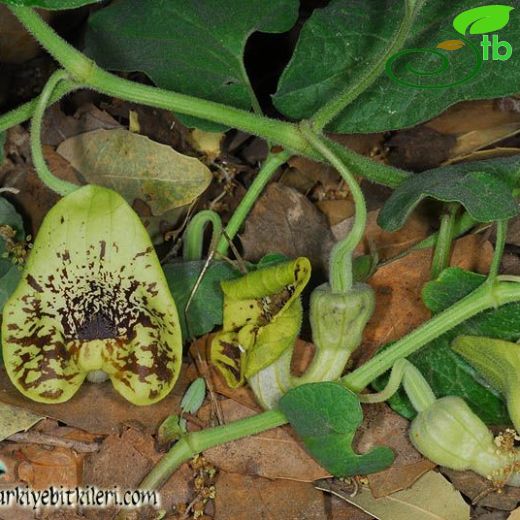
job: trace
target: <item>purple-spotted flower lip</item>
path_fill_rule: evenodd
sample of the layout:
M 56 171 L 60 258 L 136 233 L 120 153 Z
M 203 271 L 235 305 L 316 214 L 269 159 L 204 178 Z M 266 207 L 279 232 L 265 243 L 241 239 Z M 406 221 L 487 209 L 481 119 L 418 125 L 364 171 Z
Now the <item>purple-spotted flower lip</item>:
M 164 398 L 172 388 L 179 374 L 182 351 L 181 333 L 176 308 L 161 267 L 147 233 L 136 214 L 118 194 L 105 188 L 89 185 L 74 191 L 53 207 L 44 220 L 25 268 L 20 284 L 4 307 L 2 330 L 2 343 L 5 365 L 12 382 L 26 396 L 39 402 L 63 402 L 70 398 L 79 388 L 88 373 L 99 370 L 106 372 L 118 393 L 136 405 L 150 404 Z

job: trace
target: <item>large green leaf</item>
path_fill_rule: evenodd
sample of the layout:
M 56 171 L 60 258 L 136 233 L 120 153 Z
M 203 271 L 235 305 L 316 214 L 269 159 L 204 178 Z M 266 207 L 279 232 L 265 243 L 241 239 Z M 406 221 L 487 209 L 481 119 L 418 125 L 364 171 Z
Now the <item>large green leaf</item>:
M 176 0 L 156 0 L 150 3 L 139 0 L 121 0 L 91 16 L 86 37 L 86 50 L 101 65 L 109 69 L 123 71 L 143 71 L 159 86 L 179 92 L 248 109 L 253 105 L 250 85 L 243 62 L 244 47 L 248 38 L 254 31 L 277 33 L 289 30 L 296 21 L 298 12 L 298 0 L 273 0 L 260 2 L 235 0 L 215 0 L 211 2 Z M 217 127 L 213 124 L 191 119 L 191 123 L 209 130 Z
M 452 395 L 463 397 L 474 411 L 488 424 L 509 424 L 510 421 L 505 404 L 500 396 L 472 367 L 450 348 L 450 344 L 454 338 L 460 335 L 470 335 L 485 336 L 514 341 L 520 339 L 520 303 L 513 303 L 482 312 L 439 337 L 408 358 L 423 374 L 431 385 L 437 397 Z M 423 301 L 435 313 L 444 310 L 482 284 L 486 277 L 457 268 L 449 268 L 442 273 L 438 279 L 426 285 L 423 291 Z M 416 413 L 401 390 L 389 402 L 394 409 L 403 415 L 410 418 Z M 383 377 L 376 382 L 375 387 L 381 389 L 387 379 Z
M 71 9 L 94 3 L 100 3 L 104 0 L 0 0 L 0 3 L 4 3 L 9 5 L 30 7 L 41 8 L 49 10 L 60 10 Z
M 476 162 L 463 163 L 427 171 L 411 176 L 394 191 L 383 207 L 378 217 L 378 224 L 387 231 L 395 231 L 403 225 L 410 214 L 423 198 L 430 197 L 447 202 L 460 202 L 475 220 L 485 222 L 514 217 L 518 212 L 518 207 L 512 195 L 512 189 L 518 185 L 520 174 L 520 156 L 507 157 Z
M 417 52 L 405 55 L 395 64 L 400 75 L 404 65 L 429 73 L 439 68 L 442 57 L 448 61 L 448 70 L 442 74 L 405 77 L 424 88 L 413 88 L 396 83 L 385 73 L 328 127 L 335 132 L 376 132 L 407 127 L 429 119 L 456 102 L 463 100 L 491 98 L 517 93 L 520 76 L 520 54 L 514 51 L 508 61 L 481 61 L 480 35 L 465 35 L 465 45 L 455 52 L 436 48 L 443 41 L 461 38 L 452 25 L 455 16 L 465 10 L 476 7 L 473 0 L 454 2 L 427 0 L 417 16 L 404 49 L 429 49 L 429 52 Z M 282 76 L 274 100 L 276 107 L 285 115 L 295 119 L 309 117 L 321 106 L 339 91 L 356 83 L 366 67 L 371 65 L 386 49 L 403 16 L 403 0 L 334 0 L 327 7 L 315 11 L 303 28 L 292 59 Z M 520 11 L 514 10 L 508 25 L 500 30 L 499 39 L 510 43 L 514 50 L 520 43 Z M 449 84 L 462 82 L 455 87 L 425 88 L 432 85 Z M 474 73 L 474 78 L 467 82 L 460 81 Z
M 361 455 L 354 452 L 352 442 L 357 429 L 364 418 L 358 396 L 340 384 L 332 382 L 322 382 L 302 385 L 289 391 L 280 400 L 280 408 L 300 437 L 307 449 L 318 462 L 333 475 L 343 477 L 378 472 L 392 464 L 394 457 L 392 450 L 386 447 L 378 446 Z

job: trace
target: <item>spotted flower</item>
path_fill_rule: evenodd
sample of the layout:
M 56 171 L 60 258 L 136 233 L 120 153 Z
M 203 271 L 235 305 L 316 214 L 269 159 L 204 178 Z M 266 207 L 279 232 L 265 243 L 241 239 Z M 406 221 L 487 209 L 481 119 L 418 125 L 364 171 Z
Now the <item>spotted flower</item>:
M 18 390 L 35 401 L 53 403 L 64 402 L 73 396 L 89 373 L 101 371 L 107 374 L 117 392 L 136 405 L 150 404 L 164 398 L 171 390 L 178 376 L 181 362 L 181 333 L 176 308 L 157 257 L 147 233 L 136 214 L 118 194 L 105 188 L 89 185 L 75 191 L 56 204 L 45 218 L 28 259 L 21 281 L 4 308 L 2 328 L 3 357 L 8 375 Z

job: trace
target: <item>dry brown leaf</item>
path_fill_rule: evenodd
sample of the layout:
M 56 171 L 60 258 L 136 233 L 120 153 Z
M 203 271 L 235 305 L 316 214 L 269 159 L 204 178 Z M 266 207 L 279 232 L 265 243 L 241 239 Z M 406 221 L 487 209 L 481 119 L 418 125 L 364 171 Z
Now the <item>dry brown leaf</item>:
M 392 165 L 409 170 L 418 171 L 423 171 L 437 167 L 451 156 L 451 150 L 456 142 L 456 137 L 452 135 L 441 133 L 430 127 L 422 125 L 417 127 L 402 130 L 395 133 L 386 143 L 389 150 L 387 155 Z
M 325 269 L 327 265 L 328 254 L 333 244 L 332 235 L 325 217 L 304 195 L 279 183 L 273 183 L 268 186 L 265 192 L 255 205 L 246 222 L 244 232 L 241 236 L 244 252 L 244 258 L 253 261 L 257 261 L 267 253 L 278 252 L 292 258 L 303 256 L 308 257 L 313 265 Z
M 490 481 L 470 471 L 456 471 L 445 468 L 441 468 L 441 472 L 446 475 L 455 487 L 457 489 L 471 500 L 478 498 L 477 504 L 480 506 L 509 511 L 517 507 L 520 500 L 520 488 L 507 486 L 500 492 L 493 488 Z
M 281 480 L 272 481 L 268 479 L 226 472 L 222 472 L 219 476 L 216 485 L 216 511 L 215 520 L 251 520 L 256 519 L 291 520 L 327 520 L 328 516 L 325 511 L 323 494 L 309 483 Z
M 108 129 L 122 127 L 114 118 L 106 112 L 101 110 L 91 103 L 87 103 L 79 108 L 73 116 L 66 115 L 61 109 L 59 104 L 54 104 L 46 110 L 42 125 L 42 143 L 46 145 L 57 146 L 66 139 L 83 133 L 99 129 Z
M 20 449 L 24 459 L 18 466 L 17 470 L 18 478 L 34 489 L 44 489 L 53 486 L 57 487 L 62 486 L 68 488 L 81 485 L 82 481 L 83 455 L 79 455 L 69 448 L 57 447 L 51 449 L 37 445 L 26 445 Z
M 421 290 L 424 284 L 429 281 L 432 250 L 413 251 L 404 257 L 378 269 L 369 281 L 376 293 L 376 309 L 364 332 L 364 339 L 363 346 L 355 352 L 357 364 L 362 364 L 368 359 L 383 345 L 405 335 L 430 317 L 430 313 L 421 300 Z M 492 246 L 488 241 L 477 235 L 469 235 L 456 241 L 451 258 L 451 265 L 482 273 L 488 272 L 492 256 Z
M 513 510 L 509 516 L 508 515 L 507 520 L 520 520 L 520 508 L 516 508 L 518 509 Z
M 118 432 L 120 424 L 134 421 L 142 424 L 147 431 L 155 432 L 160 423 L 169 415 L 180 412 L 180 401 L 188 383 L 185 377 L 185 365 L 179 379 L 173 390 L 166 398 L 155 404 L 143 407 L 136 406 L 131 404 L 115 392 L 110 382 L 96 384 L 85 382 L 76 394 L 68 402 L 57 404 L 47 404 L 31 401 L 19 393 L 9 380 L 4 367 L 0 367 L 0 401 L 4 403 L 22 407 L 35 413 L 55 418 L 69 425 L 92 433 L 107 434 Z
M 330 226 L 334 226 L 347 219 L 353 216 L 355 212 L 355 205 L 352 199 L 338 199 L 336 200 L 326 200 L 318 201 L 316 205 L 322 213 L 326 215 Z
M 210 334 L 199 338 L 191 344 L 189 351 L 191 356 L 194 360 L 198 374 L 205 378 L 209 390 L 229 398 L 257 412 L 262 411 L 256 400 L 253 393 L 250 388 L 246 386 L 232 389 L 227 384 L 220 372 L 208 361 L 210 358 L 209 352 L 212 339 L 215 334 Z M 186 374 L 189 379 L 195 379 L 189 371 Z
M 364 420 L 357 437 L 357 451 L 365 452 L 377 445 L 385 445 L 392 449 L 395 455 L 395 460 L 391 467 L 383 471 L 368 475 L 369 486 L 375 498 L 379 498 L 409 487 L 424 474 L 436 466 L 430 461 L 425 459 L 418 453 L 410 442 L 408 437 L 409 421 L 393 412 L 386 404 L 382 403 L 374 405 L 367 405 L 363 406 Z
M 494 100 L 478 100 L 458 103 L 448 109 L 439 116 L 424 124 L 426 126 L 445 134 L 454 134 L 458 135 L 470 132 L 499 126 L 520 120 L 520 113 L 514 110 L 505 110 Z
M 397 231 L 392 233 L 386 231 L 378 226 L 377 221 L 379 210 L 369 211 L 367 218 L 367 223 L 363 241 L 356 250 L 359 254 L 369 254 L 372 252 L 376 252 L 380 261 L 389 259 L 405 251 L 428 236 L 430 229 L 428 218 L 419 211 L 415 211 L 407 220 L 403 227 Z M 338 224 L 332 228 L 335 240 L 340 240 L 346 237 L 352 226 L 353 220 L 349 219 Z
M 38 55 L 41 51 L 41 47 L 37 42 L 10 11 L 6 5 L 0 5 L 0 61 L 6 63 L 23 63 Z M 55 15 L 52 11 L 42 10 L 37 10 L 45 21 L 50 21 Z
M 310 482 L 329 474 L 315 462 L 305 451 L 298 441 L 292 436 L 288 427 L 281 427 L 219 446 L 203 452 L 206 460 L 225 472 L 276 479 L 276 478 Z M 254 414 L 252 410 L 230 399 L 221 401 L 222 410 L 226 423 L 232 422 Z M 211 412 L 211 405 L 206 405 L 199 411 L 199 417 L 203 420 L 208 420 Z
M 84 485 L 89 485 L 104 489 L 112 489 L 115 484 L 122 489 L 136 489 L 142 480 L 163 455 L 155 451 L 153 438 L 150 434 L 131 428 L 127 428 L 119 435 L 111 435 L 106 438 L 98 452 L 87 457 L 84 463 Z M 161 509 L 170 509 L 174 504 L 187 503 L 192 499 L 192 491 L 190 485 L 192 471 L 187 464 L 183 464 L 160 489 Z M 112 514 L 109 518 L 113 517 L 113 507 L 102 512 Z

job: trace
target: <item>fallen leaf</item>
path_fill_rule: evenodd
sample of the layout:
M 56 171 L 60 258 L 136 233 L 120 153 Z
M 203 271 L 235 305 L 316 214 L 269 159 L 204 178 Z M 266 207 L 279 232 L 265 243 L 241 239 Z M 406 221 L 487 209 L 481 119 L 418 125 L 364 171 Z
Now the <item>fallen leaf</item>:
M 408 434 L 409 422 L 394 412 L 384 403 L 363 406 L 364 420 L 358 432 L 357 439 L 357 451 L 363 453 L 375 446 L 383 444 L 392 449 L 395 455 L 394 463 L 387 469 L 367 476 L 370 488 L 374 497 L 379 498 L 409 487 L 424 474 L 434 468 L 435 464 L 421 456 L 410 442 Z
M 98 452 L 90 455 L 84 461 L 84 485 L 90 485 L 110 490 L 116 483 L 121 489 L 136 489 L 140 482 L 160 459 L 164 455 L 155 451 L 153 437 L 148 433 L 139 431 L 133 428 L 127 428 L 119 435 L 110 435 L 106 438 Z M 189 503 L 192 497 L 192 491 L 190 484 L 192 472 L 187 464 L 183 464 L 168 480 L 160 489 L 161 509 L 170 509 L 174 504 L 183 503 Z
M 194 149 L 206 156 L 206 157 L 209 162 L 213 161 L 221 154 L 221 143 L 225 134 L 220 132 L 207 132 L 196 128 L 191 130 L 190 135 L 190 140 Z
M 121 128 L 121 124 L 106 112 L 101 110 L 92 103 L 87 103 L 83 105 L 71 116 L 64 113 L 58 103 L 51 106 L 47 109 L 42 123 L 41 140 L 44 145 L 57 146 L 66 139 L 83 133 L 101 129 Z
M 145 201 L 155 216 L 159 216 L 173 209 L 188 205 L 196 199 L 208 186 L 212 178 L 211 171 L 197 159 L 180 154 L 168 146 L 157 143 L 144 136 L 121 129 L 104 130 L 100 129 L 72 137 L 61 143 L 57 150 L 59 154 L 69 161 L 85 178 L 88 182 L 111 188 L 117 191 L 131 204 L 137 199 Z
M 6 5 L 0 5 L 0 61 L 4 63 L 13 63 L 18 64 L 23 63 L 37 56 L 41 52 L 41 48 L 38 43 L 17 19 L 15 15 L 11 13 Z M 55 15 L 52 11 L 44 10 L 37 10 L 45 21 L 49 22 Z
M 506 486 L 502 491 L 498 492 L 494 490 L 489 480 L 471 471 L 455 471 L 445 468 L 441 468 L 442 473 L 447 476 L 454 486 L 471 500 L 475 500 L 480 506 L 509 511 L 515 509 L 520 501 L 520 488 L 516 487 Z
M 506 109 L 502 108 L 500 103 L 495 100 L 477 100 L 473 101 L 465 101 L 454 105 L 437 117 L 425 123 L 425 126 L 432 128 L 441 133 L 459 135 L 478 130 L 499 126 L 520 120 L 520 113 L 514 109 Z
M 206 460 L 225 472 L 276 479 L 277 478 L 308 482 L 324 477 L 329 474 L 322 468 L 308 455 L 300 444 L 292 435 L 288 427 L 281 427 L 212 448 L 204 452 Z M 220 402 L 226 424 L 255 414 L 252 410 L 232 400 L 228 399 Z M 199 417 L 204 420 L 210 417 L 211 405 L 205 405 L 199 413 Z
M 273 481 L 269 479 L 233 473 L 223 472 L 219 475 L 216 485 L 216 511 L 215 520 L 244 520 L 261 519 L 306 520 L 326 520 L 327 516 L 325 511 L 323 494 L 317 490 L 309 483 L 286 480 L 277 480 Z
M 388 232 L 379 227 L 377 220 L 379 214 L 379 210 L 373 210 L 368 213 L 367 218 L 367 222 L 363 240 L 357 247 L 356 252 L 360 254 L 369 254 L 373 252 L 377 254 L 379 260 L 384 261 L 402 253 L 428 236 L 430 229 L 430 225 L 427 216 L 418 211 L 416 211 L 407 219 L 405 225 L 395 232 Z M 339 241 L 346 237 L 352 227 L 353 219 L 347 219 L 333 226 L 332 230 L 335 240 Z
M 470 508 L 456 489 L 441 474 L 434 471 L 429 471 L 418 480 L 411 488 L 380 498 L 375 498 L 367 487 L 361 487 L 357 494 L 352 493 L 343 483 L 332 481 L 321 481 L 317 484 L 317 488 L 334 494 L 355 505 L 379 520 L 430 520 L 434 518 L 440 520 L 470 520 Z
M 0 402 L 0 442 L 13 434 L 22 431 L 26 431 L 43 418 L 44 416 L 35 414 L 28 410 L 15 406 L 10 405 Z
M 318 201 L 316 204 L 320 211 L 326 215 L 330 226 L 334 226 L 345 220 L 353 216 L 355 212 L 355 205 L 352 199 L 337 199 L 335 200 L 326 200 Z
M 24 459 L 19 465 L 17 470 L 19 479 L 35 489 L 44 489 L 53 486 L 57 487 L 61 486 L 68 488 L 78 486 L 82 483 L 83 455 L 79 455 L 69 448 L 57 447 L 50 449 L 37 445 L 26 445 L 20 449 Z
M 430 318 L 430 313 L 424 305 L 421 298 L 421 290 L 423 286 L 430 278 L 430 272 L 432 249 L 411 252 L 406 256 L 379 268 L 369 281 L 376 293 L 376 309 L 364 332 L 364 343 L 354 354 L 357 364 L 361 364 L 371 357 L 382 345 L 400 338 Z M 450 265 L 482 273 L 488 272 L 492 256 L 492 246 L 488 241 L 477 235 L 469 235 L 455 241 Z
M 413 128 L 402 130 L 393 134 L 391 138 L 387 140 L 386 144 L 389 150 L 387 155 L 392 165 L 401 168 L 418 172 L 434 168 L 451 157 L 451 150 L 456 142 L 456 137 L 450 134 L 441 133 L 432 128 L 425 125 L 421 125 Z
M 21 407 L 41 415 L 52 417 L 74 427 L 97 434 L 108 434 L 118 432 L 120 424 L 135 421 L 141 423 L 148 432 L 155 432 L 162 420 L 171 414 L 180 412 L 180 401 L 189 381 L 185 377 L 185 366 L 181 371 L 180 378 L 173 390 L 167 397 L 155 404 L 142 407 L 132 405 L 113 390 L 112 384 L 108 381 L 97 384 L 85 382 L 71 400 L 58 404 L 47 404 L 31 401 L 22 395 L 12 384 L 3 367 L 0 367 L 0 402 Z
M 328 255 L 333 244 L 333 238 L 325 218 L 307 198 L 297 191 L 277 183 L 273 183 L 268 186 L 264 194 L 257 201 L 246 221 L 244 233 L 240 236 L 244 251 L 244 259 L 252 261 L 258 261 L 266 254 L 274 252 L 283 254 L 290 258 L 305 256 L 311 261 L 312 265 L 325 270 L 328 263 Z
M 520 508 L 513 510 L 509 516 L 508 515 L 507 520 L 520 520 Z
M 210 392 L 215 392 L 229 398 L 246 407 L 257 412 L 262 412 L 252 391 L 248 386 L 244 386 L 232 389 L 227 384 L 221 373 L 209 362 L 209 352 L 211 343 L 215 335 L 209 334 L 199 338 L 192 343 L 189 350 L 191 356 L 194 360 L 199 374 L 205 378 Z M 194 379 L 197 375 L 188 373 L 187 375 Z

